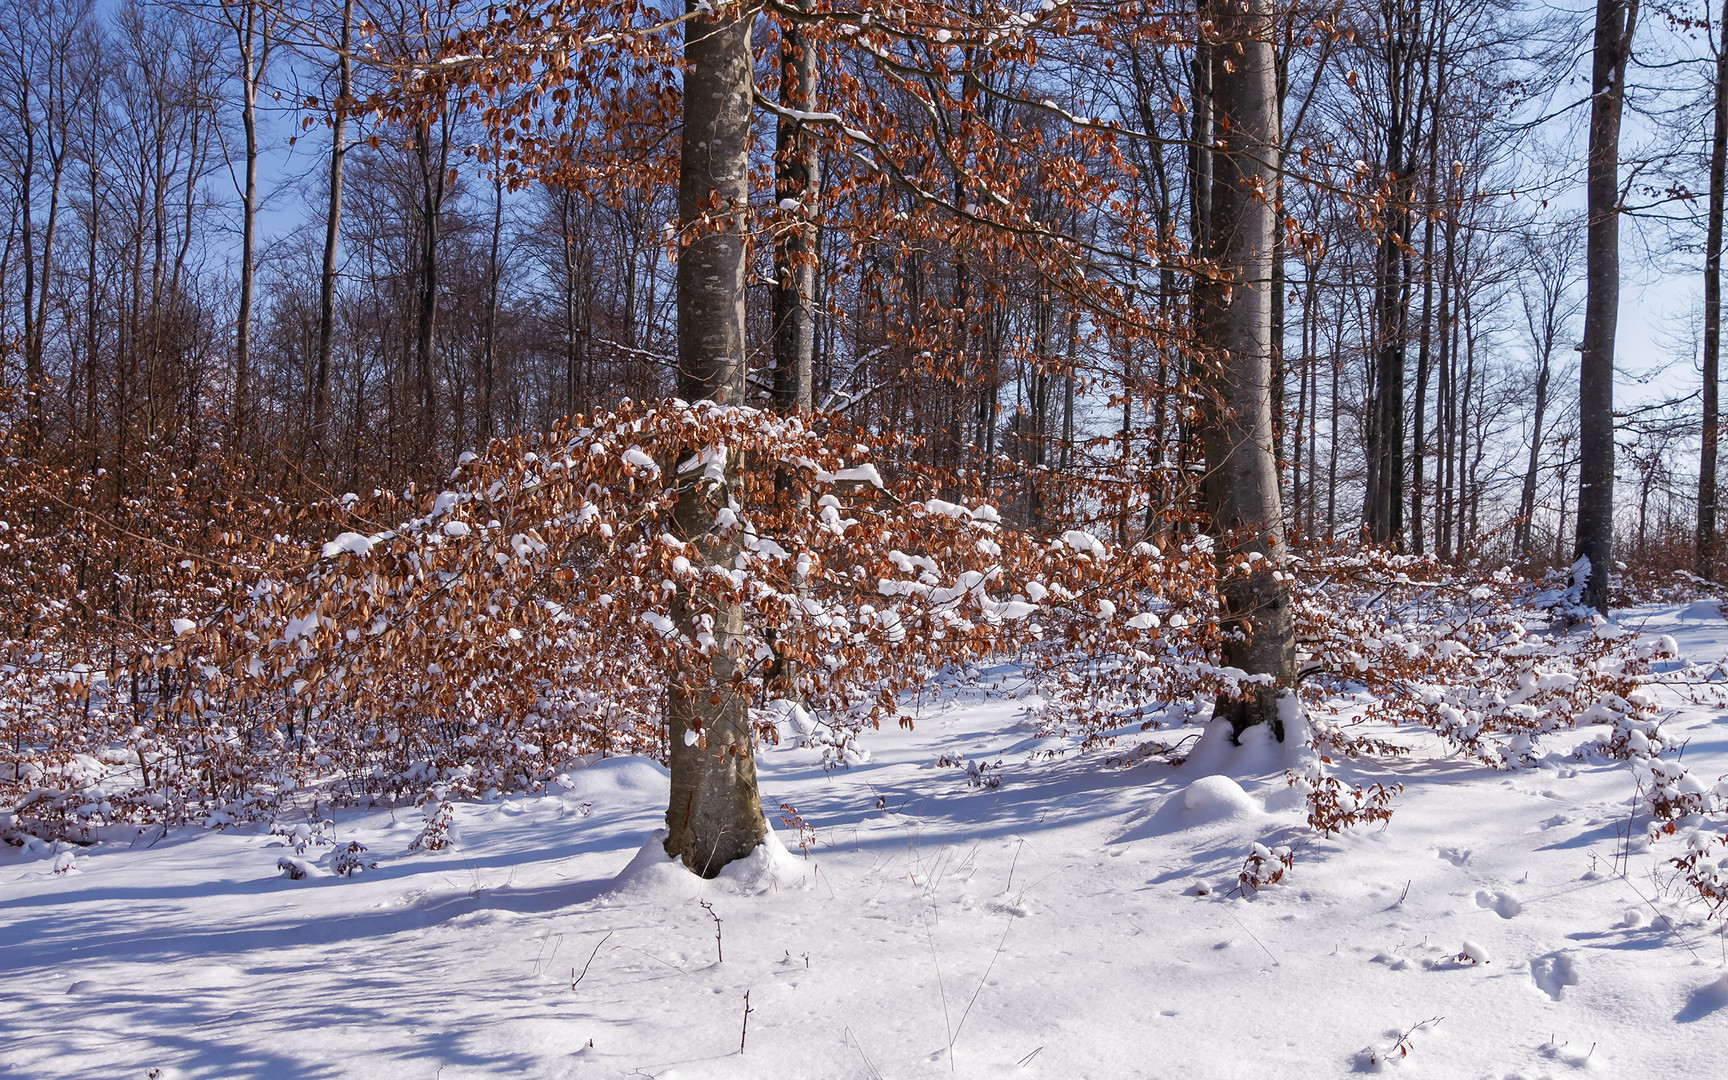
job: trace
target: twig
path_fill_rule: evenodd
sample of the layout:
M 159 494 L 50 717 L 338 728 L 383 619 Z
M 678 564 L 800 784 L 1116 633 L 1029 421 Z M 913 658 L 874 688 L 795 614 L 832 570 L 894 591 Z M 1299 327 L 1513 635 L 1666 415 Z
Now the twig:
M 963 1012 L 961 1020 L 955 1028 L 950 1040 L 950 1053 L 954 1041 L 957 1040 L 972 1007 L 985 984 L 991 971 L 1003 948 L 1007 937 L 1014 924 L 1014 917 L 1010 916 L 1001 939 L 985 971 L 966 1008 Z
M 533 969 L 533 973 L 537 975 L 545 949 L 547 944 L 555 942 L 551 957 L 546 958 L 548 963 L 555 958 L 558 948 L 561 944 L 562 935 L 553 935 L 550 937 L 542 940 L 542 944 L 536 955 Z
M 684 969 L 643 950 L 627 945 L 622 945 L 614 947 L 613 951 L 620 949 L 628 949 L 673 969 L 681 974 L 689 974 Z
M 938 982 L 939 994 L 943 1008 L 945 1024 L 948 1036 L 948 1055 L 950 1059 L 950 1070 L 954 1072 L 954 1060 L 953 1049 L 954 1029 L 949 1014 L 941 971 L 928 919 L 926 916 L 925 923 L 926 933 Z
M 1281 962 L 1277 959 L 1257 936 L 1238 919 L 1232 914 L 1229 916 L 1241 927 L 1272 960 L 1275 966 L 1281 966 Z
M 1702 964 L 1702 958 L 1698 951 L 1680 932 L 1667 915 L 1657 908 L 1653 901 L 1645 896 L 1632 881 L 1628 873 L 1623 870 L 1618 875 L 1621 881 L 1638 896 L 1643 903 L 1650 908 L 1655 915 L 1693 956 Z
M 750 995 L 750 991 L 747 990 L 744 999 L 744 1008 L 739 1051 L 740 1055 L 744 1053 L 748 1024 L 748 1017 L 753 1011 L 749 1003 Z
M 1042 1050 L 1044 1046 L 1039 1046 L 1024 1057 L 1016 1062 L 1016 1067 L 1023 1068 L 1035 1058 Z
M 871 1077 L 875 1080 L 882 1080 L 881 1075 L 865 1053 L 856 1036 L 851 1033 L 849 1026 L 844 1028 L 844 1039 L 856 1048 L 864 1062 Z
M 712 904 L 706 901 L 698 901 L 700 907 L 704 908 L 714 921 L 716 928 L 716 938 L 717 962 L 723 963 L 722 934 L 721 919 L 714 911 Z
M 1631 803 L 1622 852 L 1618 855 L 1616 860 L 1619 864 L 1619 872 L 1624 878 L 1629 870 L 1630 850 L 1632 835 L 1635 825 L 1635 820 L 1642 794 L 1642 779 L 1636 785 L 1634 797 Z
M 585 977 L 587 972 L 599 950 L 614 932 L 609 931 L 594 948 L 582 969 L 580 975 L 575 975 L 573 970 L 573 980 L 571 985 L 572 991 Z
M 1022 850 L 1025 842 L 1022 836 L 1019 840 L 1013 860 L 1012 860 L 1007 882 L 1003 892 L 1006 894 L 1011 892 L 1012 881 L 1017 863 L 1018 857 Z

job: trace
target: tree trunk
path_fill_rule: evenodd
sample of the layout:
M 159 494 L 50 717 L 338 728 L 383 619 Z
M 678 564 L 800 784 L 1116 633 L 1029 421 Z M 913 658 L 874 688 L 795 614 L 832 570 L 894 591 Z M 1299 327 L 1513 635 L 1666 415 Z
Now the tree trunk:
M 1640 0 L 1598 0 L 1595 28 L 1587 182 L 1586 298 L 1582 357 L 1580 363 L 1580 471 L 1575 554 L 1589 559 L 1590 568 L 1582 603 L 1606 613 L 1613 544 L 1614 431 L 1613 420 L 1613 367 L 1619 291 L 1618 206 L 1618 149 L 1625 76 Z
M 1375 308 L 1375 394 L 1369 420 L 1369 450 L 1364 517 L 1370 536 L 1379 543 L 1395 542 L 1401 530 L 1404 439 L 1403 431 L 1406 339 L 1405 258 L 1401 244 L 1409 230 L 1409 176 L 1405 159 L 1411 104 L 1409 61 L 1413 47 L 1404 13 L 1400 10 L 1391 25 L 1387 68 L 1389 119 L 1383 175 L 1391 191 L 1376 255 Z
M 775 159 L 775 195 L 788 219 L 776 237 L 774 251 L 775 284 L 773 294 L 774 355 L 773 401 L 777 411 L 808 413 L 812 408 L 812 365 L 815 339 L 813 302 L 816 286 L 815 217 L 817 192 L 816 151 L 812 135 L 801 121 L 783 116 L 778 120 Z M 815 48 L 795 20 L 782 24 L 780 104 L 791 111 L 806 112 L 814 108 L 817 73 Z M 799 7 L 807 9 L 811 0 L 799 0 Z
M 438 395 L 434 361 L 438 282 L 438 254 L 442 207 L 448 184 L 447 168 L 450 143 L 448 103 L 441 105 L 438 116 L 439 144 L 435 151 L 432 145 L 432 120 L 422 119 L 416 127 L 415 145 L 421 184 L 417 319 L 415 347 L 416 379 L 420 399 L 417 428 L 420 439 L 419 453 L 429 454 L 435 451 Z
M 682 398 L 738 406 L 745 394 L 746 219 L 752 96 L 750 33 L 755 14 L 731 6 L 718 15 L 703 13 L 686 24 L 683 124 L 678 215 L 686 231 L 703 216 L 704 208 L 726 208 L 719 224 L 689 238 L 676 264 L 679 389 Z M 703 614 L 713 617 L 714 650 L 707 657 L 682 654 L 674 667 L 668 692 L 668 732 L 671 781 L 665 850 L 705 877 L 756 849 L 768 832 L 757 792 L 747 698 L 732 683 L 742 663 L 732 652 L 743 629 L 741 608 L 730 602 L 706 603 L 682 591 L 674 599 L 672 614 L 681 632 L 695 638 Z M 673 519 L 680 537 L 696 547 L 700 564 L 730 564 L 734 546 L 712 538 L 716 511 L 727 499 L 726 483 L 704 479 L 699 469 L 685 475 Z M 727 477 L 740 463 L 728 461 Z
M 35 181 L 35 150 L 37 129 L 30 99 L 29 73 L 20 60 L 20 68 L 15 77 L 20 81 L 15 90 L 17 101 L 16 118 L 23 144 L 22 159 L 18 175 L 18 194 L 23 272 L 22 314 L 26 364 L 24 386 L 26 405 L 25 448 L 27 453 L 33 455 L 40 449 L 44 431 L 41 400 L 44 378 L 40 354 L 29 347 L 35 336 L 36 260 L 34 248 L 34 212 L 32 197 Z
M 494 400 L 496 369 L 496 345 L 500 276 L 499 250 L 502 227 L 502 199 L 504 187 L 501 158 L 494 157 L 494 210 L 488 254 L 488 289 L 483 331 L 484 336 L 482 366 L 481 407 L 479 441 L 483 449 L 496 433 L 494 427 Z
M 1207 468 L 1206 499 L 1214 535 L 1226 663 L 1253 675 L 1272 675 L 1272 685 L 1249 685 L 1243 699 L 1218 702 L 1218 715 L 1229 719 L 1236 735 L 1263 721 L 1282 739 L 1277 700 L 1294 689 L 1295 653 L 1290 601 L 1282 575 L 1286 554 L 1270 409 L 1273 348 L 1271 337 L 1271 287 L 1275 221 L 1269 196 L 1280 161 L 1270 0 L 1211 0 L 1205 7 L 1213 24 L 1212 102 L 1216 113 L 1208 252 L 1218 274 L 1196 282 L 1197 326 L 1202 365 Z M 1255 556 L 1247 573 L 1236 568 Z
M 1515 529 L 1517 550 L 1527 558 L 1532 552 L 1532 520 L 1535 506 L 1541 449 L 1550 376 L 1550 360 L 1546 352 L 1541 360 L 1535 393 L 1531 446 L 1521 492 L 1519 516 Z
M 1695 573 L 1708 580 L 1713 580 L 1716 542 L 1717 492 L 1716 472 L 1719 436 L 1718 383 L 1721 328 L 1721 262 L 1723 231 L 1725 171 L 1728 164 L 1728 0 L 1723 2 L 1717 52 L 1712 143 L 1710 163 L 1704 294 L 1704 317 L 1701 445 L 1695 559 Z
M 248 1 L 237 9 L 224 11 L 237 40 L 242 96 L 242 123 L 245 147 L 243 168 L 241 262 L 235 344 L 235 375 L 232 422 L 236 434 L 246 434 L 251 380 L 250 348 L 255 262 L 259 144 L 257 118 L 257 98 L 271 46 L 268 10 L 260 3 Z
M 322 455 L 328 454 L 327 433 L 334 324 L 334 299 L 337 253 L 341 219 L 347 114 L 352 88 L 351 30 L 353 0 L 344 0 L 339 42 L 337 95 L 332 107 L 332 142 L 328 178 L 329 190 L 320 284 L 318 350 L 315 364 L 312 441 Z

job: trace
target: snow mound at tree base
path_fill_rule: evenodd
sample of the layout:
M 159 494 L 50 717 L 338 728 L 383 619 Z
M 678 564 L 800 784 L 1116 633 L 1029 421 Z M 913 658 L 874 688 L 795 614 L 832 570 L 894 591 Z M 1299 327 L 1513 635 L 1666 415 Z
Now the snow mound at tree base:
M 714 882 L 724 890 L 742 895 L 752 895 L 791 889 L 807 889 L 811 887 L 813 873 L 809 865 L 786 849 L 773 829 L 769 828 L 763 842 L 749 855 L 728 865 L 720 871 Z
M 810 868 L 785 848 L 772 828 L 753 853 L 724 867 L 712 881 L 688 870 L 677 857 L 667 855 L 664 847 L 667 831 L 659 828 L 652 832 L 639 850 L 598 899 L 600 903 L 647 901 L 687 901 L 705 892 L 719 891 L 743 896 L 811 887 Z
M 1310 745 L 1312 734 L 1305 714 L 1294 695 L 1281 694 L 1277 705 L 1285 736 L 1280 742 L 1267 725 L 1257 724 L 1242 732 L 1238 742 L 1228 721 L 1216 720 L 1208 723 L 1197 746 L 1182 766 L 1204 775 L 1219 774 L 1241 778 L 1269 776 L 1289 770 L 1300 774 L 1316 757 Z

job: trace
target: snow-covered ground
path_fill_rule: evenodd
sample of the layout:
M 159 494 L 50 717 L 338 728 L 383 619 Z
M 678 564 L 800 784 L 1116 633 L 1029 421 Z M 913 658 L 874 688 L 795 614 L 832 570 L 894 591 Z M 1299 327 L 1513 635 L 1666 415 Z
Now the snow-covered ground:
M 355 877 L 283 877 L 281 839 L 260 830 L 154 832 L 72 854 L 0 851 L 0 1075 L 11 1077 L 403 1078 L 522 1077 L 1154 1077 L 1329 1076 L 1388 1067 L 1459 1078 L 1716 1076 L 1728 1030 L 1728 944 L 1665 866 L 1680 842 L 1625 841 L 1635 782 L 1629 766 L 1568 757 L 1589 730 L 1552 741 L 1538 769 L 1497 773 L 1443 754 L 1420 734 L 1418 754 L 1340 776 L 1404 784 L 1391 822 L 1324 840 L 1307 829 L 1278 770 L 1205 781 L 1196 765 L 1110 763 L 1107 754 L 1049 756 L 1020 719 L 1025 685 L 1010 668 L 980 672 L 927 703 L 916 729 L 872 735 L 869 763 L 824 775 L 814 750 L 766 749 L 759 760 L 764 804 L 787 848 L 706 883 L 668 865 L 648 846 L 664 807 L 666 774 L 644 759 L 609 759 L 572 773 L 556 792 L 456 807 L 456 844 L 441 853 L 409 850 L 423 823 L 415 810 L 337 813 L 335 840 L 361 842 L 378 865 Z M 1687 658 L 1708 663 L 1728 655 L 1728 624 L 1707 608 L 1674 606 L 1626 613 L 1628 623 L 1675 636 Z M 1669 725 L 1694 776 L 1728 774 L 1728 715 L 1674 698 Z M 1242 897 L 1235 880 L 1254 842 L 1293 845 L 1296 863 L 1283 882 Z M 942 756 L 983 764 L 983 784 Z M 815 837 L 779 821 L 794 806 Z

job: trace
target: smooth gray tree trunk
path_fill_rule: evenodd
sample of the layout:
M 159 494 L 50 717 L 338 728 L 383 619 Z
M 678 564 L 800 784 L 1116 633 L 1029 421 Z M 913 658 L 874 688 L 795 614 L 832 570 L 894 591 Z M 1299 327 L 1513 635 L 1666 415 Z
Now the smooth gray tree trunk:
M 756 13 L 733 6 L 686 22 L 679 217 L 686 231 L 707 212 L 720 222 L 688 235 L 676 265 L 679 392 L 684 399 L 742 405 L 745 389 L 746 219 L 752 96 L 750 32 Z M 729 602 L 708 603 L 681 591 L 674 599 L 671 615 L 682 633 L 696 637 L 705 616 L 711 617 L 715 648 L 709 656 L 680 658 L 672 673 L 667 706 L 671 781 L 665 850 L 705 877 L 755 850 L 768 832 L 757 790 L 747 696 L 733 681 L 743 662 L 731 652 L 743 630 L 741 609 Z M 713 538 L 715 515 L 727 499 L 727 485 L 704 480 L 698 468 L 678 475 L 682 488 L 673 518 L 678 536 L 696 547 L 697 565 L 730 564 L 735 546 Z M 726 463 L 728 478 L 742 464 L 735 460 Z
M 1640 0 L 1598 0 L 1595 27 L 1587 179 L 1586 295 L 1582 357 L 1580 363 L 1580 485 L 1577 514 L 1575 555 L 1589 558 L 1591 570 L 1581 598 L 1587 606 L 1606 612 L 1613 546 L 1614 433 L 1613 416 L 1613 371 L 1619 290 L 1619 218 L 1618 153 L 1626 69 Z
M 1215 539 L 1225 663 L 1253 675 L 1272 675 L 1272 685 L 1251 687 L 1242 699 L 1219 701 L 1217 714 L 1230 720 L 1237 736 L 1254 724 L 1269 723 L 1280 740 L 1283 735 L 1277 704 L 1280 694 L 1294 690 L 1294 633 L 1287 584 L 1272 575 L 1286 566 L 1286 549 L 1270 407 L 1273 357 L 1271 295 L 1275 221 L 1271 195 L 1280 160 L 1271 0 L 1212 0 L 1202 9 L 1215 27 L 1211 72 L 1214 141 L 1208 253 L 1219 273 L 1195 283 L 1207 467 L 1205 494 Z M 1237 568 L 1246 560 L 1252 567 L 1246 574 Z

